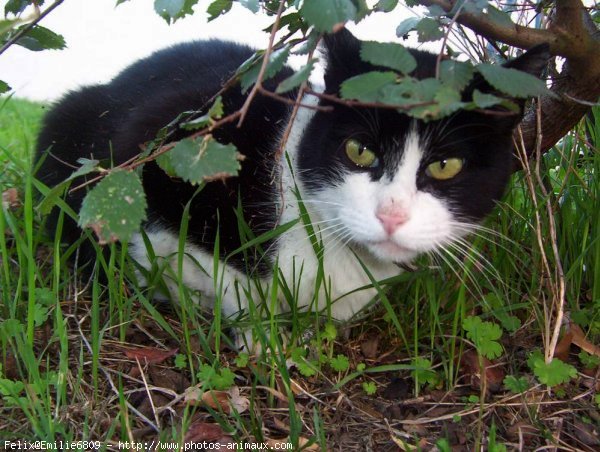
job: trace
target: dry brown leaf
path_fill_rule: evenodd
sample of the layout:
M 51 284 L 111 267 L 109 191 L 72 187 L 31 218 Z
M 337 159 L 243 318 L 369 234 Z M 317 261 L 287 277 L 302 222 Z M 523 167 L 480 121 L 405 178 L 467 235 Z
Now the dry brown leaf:
M 592 355 L 600 357 L 600 347 L 595 345 L 586 339 L 585 335 L 583 331 L 576 323 L 570 322 L 569 326 L 569 330 L 572 334 L 573 338 L 573 343 L 579 347 L 584 351 Z
M 230 402 L 231 406 L 236 412 L 240 414 L 246 412 L 250 406 L 250 402 L 248 398 L 240 395 L 239 387 L 235 386 L 228 391 L 230 396 Z
M 196 422 L 191 424 L 185 434 L 184 441 L 185 443 L 192 442 L 200 442 L 204 441 L 211 442 L 215 442 L 227 437 L 226 433 L 222 429 L 219 424 L 202 422 Z
M 184 397 L 184 401 L 190 405 L 200 405 L 207 406 L 213 409 L 222 411 L 227 414 L 231 413 L 232 409 L 241 414 L 249 409 L 250 403 L 246 397 L 240 395 L 239 388 L 235 386 L 227 391 L 221 391 L 215 390 L 203 391 L 197 387 L 189 388 Z
M 258 386 L 256 387 L 264 390 L 268 392 L 286 406 L 290 403 L 287 397 L 281 392 L 273 388 L 266 386 Z
M 157 387 L 169 389 L 177 393 L 180 393 L 190 386 L 190 383 L 183 373 L 174 370 L 169 368 L 152 365 L 148 370 L 148 375 L 153 385 Z
M 584 444 L 591 447 L 595 447 L 600 446 L 600 430 L 594 424 L 590 423 L 586 423 L 576 418 L 573 423 L 573 431 L 576 437 Z
M 488 390 L 492 392 L 496 392 L 500 390 L 505 376 L 504 370 L 498 365 L 486 358 L 478 355 L 476 351 L 471 349 L 464 352 L 460 361 L 461 370 L 466 377 L 469 378 L 470 384 L 473 389 L 480 390 L 481 388 L 481 375 L 480 362 L 484 370 Z
M 515 443 L 520 443 L 522 437 L 523 444 L 527 446 L 531 445 L 535 439 L 539 437 L 538 429 L 530 424 L 522 421 L 509 426 L 506 431 L 506 435 L 509 440 Z
M 363 356 L 368 359 L 372 359 L 376 358 L 378 353 L 379 338 L 380 337 L 376 336 L 363 341 L 360 345 Z
M 554 356 L 564 362 L 568 361 L 568 355 L 569 357 L 571 343 L 573 342 L 573 335 L 572 330 L 568 330 L 563 336 L 557 345 L 554 352 Z
M 19 207 L 21 203 L 18 191 L 16 188 L 9 188 L 2 193 L 2 207 L 6 209 L 13 209 Z
M 230 398 L 229 394 L 226 391 L 210 390 L 203 393 L 201 397 L 201 403 L 211 408 L 216 410 L 220 410 L 227 414 L 230 414 L 231 410 L 229 402 Z
M 170 357 L 174 355 L 178 352 L 177 348 L 169 350 L 163 350 L 155 348 L 147 347 L 142 347 L 138 348 L 124 349 L 124 353 L 127 358 L 136 360 L 135 359 L 139 360 L 141 364 L 159 364 L 163 362 Z

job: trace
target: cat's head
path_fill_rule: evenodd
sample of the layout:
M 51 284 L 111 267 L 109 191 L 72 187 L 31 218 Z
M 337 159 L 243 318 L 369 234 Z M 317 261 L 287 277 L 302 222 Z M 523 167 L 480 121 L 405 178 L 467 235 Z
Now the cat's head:
M 382 261 L 407 262 L 420 253 L 428 252 L 462 237 L 493 208 L 495 202 L 503 193 L 512 168 L 512 133 L 522 114 L 494 115 L 473 111 L 461 111 L 438 121 L 422 122 L 392 109 L 353 107 L 320 101 L 334 107 L 332 112 L 317 112 L 307 127 L 301 143 L 298 162 L 299 176 L 305 190 L 308 204 L 319 215 L 322 225 L 342 241 L 351 241 Z M 324 39 L 327 62 L 325 73 L 325 92 L 338 95 L 340 84 L 348 78 L 374 70 L 386 70 L 360 60 L 360 42 L 345 29 Z M 539 47 L 504 65 L 539 77 L 549 57 L 547 47 Z M 411 51 L 418 64 L 413 76 L 419 78 L 434 77 L 437 55 L 419 51 Z M 475 88 L 483 92 L 494 92 L 481 78 L 476 77 L 463 94 L 467 99 Z M 523 101 L 515 101 L 522 110 Z

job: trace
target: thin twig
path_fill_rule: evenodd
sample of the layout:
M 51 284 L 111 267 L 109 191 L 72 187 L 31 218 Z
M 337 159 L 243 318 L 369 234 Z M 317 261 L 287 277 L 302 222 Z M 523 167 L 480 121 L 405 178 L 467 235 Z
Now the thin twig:
M 555 281 L 551 284 L 551 288 L 553 295 L 553 304 L 556 310 L 556 316 L 552 335 L 545 354 L 546 362 L 550 362 L 554 354 L 558 342 L 564 314 L 565 288 L 565 280 L 559 252 L 557 246 L 557 239 L 556 228 L 551 200 L 548 192 L 540 176 L 541 149 L 542 137 L 541 114 L 541 106 L 539 101 L 536 106 L 537 110 L 537 118 L 538 136 L 536 142 L 536 170 L 535 174 L 541 191 L 544 197 L 548 218 L 548 225 L 550 229 L 550 236 L 555 268 Z M 549 323 L 553 320 L 549 318 L 545 320 Z M 548 273 L 548 277 L 552 276 Z
M 269 40 L 268 46 L 264 53 L 260 70 L 255 83 L 252 89 L 240 110 L 240 115 L 237 126 L 241 127 L 251 104 L 254 98 L 261 88 L 263 79 L 267 68 L 270 56 L 273 50 L 274 40 L 279 27 L 279 22 L 284 11 L 286 2 L 285 0 L 281 0 L 277 12 L 272 28 Z
M 300 102 L 303 94 L 304 94 L 304 90 L 300 89 L 299 93 L 302 96 L 297 96 L 295 100 L 285 97 L 273 92 L 268 90 L 261 86 L 259 89 L 260 94 L 267 96 L 289 105 L 296 107 L 296 106 L 313 110 L 325 112 L 329 112 L 333 110 L 333 107 L 329 106 L 322 106 L 316 105 L 304 104 Z

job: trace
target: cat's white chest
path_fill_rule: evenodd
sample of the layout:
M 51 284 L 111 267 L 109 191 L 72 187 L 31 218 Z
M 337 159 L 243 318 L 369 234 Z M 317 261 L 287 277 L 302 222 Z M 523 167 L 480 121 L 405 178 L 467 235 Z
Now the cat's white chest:
M 367 305 L 378 294 L 373 287 L 356 290 L 372 284 L 371 279 L 361 263 L 367 267 L 371 277 L 377 281 L 397 275 L 401 271 L 395 264 L 388 262 L 381 262 L 350 247 L 348 238 L 336 230 L 337 226 L 335 222 L 322 221 L 318 211 L 328 207 L 319 200 L 313 198 L 305 191 L 299 178 L 295 176 L 300 142 L 305 131 L 305 127 L 313 114 L 309 109 L 301 109 L 293 127 L 286 146 L 286 160 L 280 164 L 280 175 L 283 194 L 280 198 L 281 225 L 301 218 L 300 202 L 304 204 L 304 208 L 308 213 L 310 228 L 301 221 L 278 239 L 277 247 L 278 251 L 277 260 L 278 269 L 287 285 L 297 296 L 295 302 L 299 308 L 322 311 L 331 303 L 331 316 L 338 320 L 347 320 Z M 317 101 L 310 96 L 306 96 L 304 102 L 309 103 Z

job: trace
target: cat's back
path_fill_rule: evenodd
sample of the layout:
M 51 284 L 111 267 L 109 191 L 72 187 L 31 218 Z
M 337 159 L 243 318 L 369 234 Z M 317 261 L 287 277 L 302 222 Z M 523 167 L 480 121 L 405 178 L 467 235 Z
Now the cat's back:
M 216 40 L 206 40 L 178 44 L 158 51 L 130 65 L 108 83 L 86 86 L 68 93 L 53 105 L 44 118 L 37 142 L 37 156 L 42 162 L 38 175 L 47 185 L 54 185 L 68 177 L 81 157 L 103 160 L 109 158 L 114 165 L 129 159 L 139 151 L 139 145 L 153 138 L 156 132 L 184 111 L 201 109 L 234 73 L 241 64 L 253 55 L 253 49 L 241 44 Z M 229 99 L 232 104 L 241 103 L 242 99 Z
M 214 95 L 235 72 L 240 65 L 254 54 L 254 50 L 247 46 L 236 43 L 212 39 L 203 41 L 195 41 L 178 44 L 155 52 L 149 56 L 134 63 L 119 74 L 111 83 L 112 94 L 121 98 L 139 97 L 138 102 L 155 97 L 163 90 L 171 91 L 192 90 L 201 95 Z

